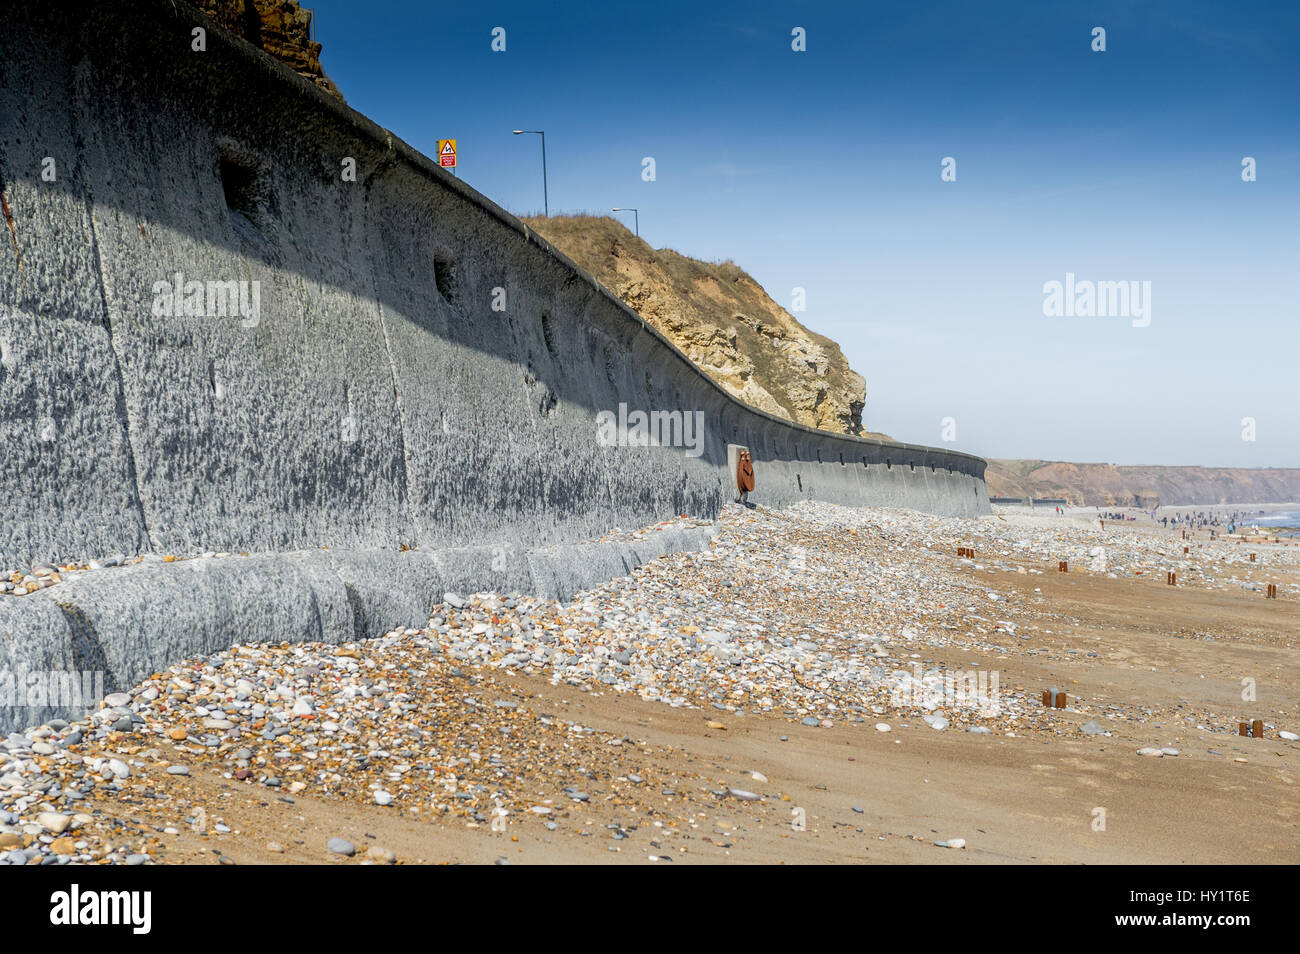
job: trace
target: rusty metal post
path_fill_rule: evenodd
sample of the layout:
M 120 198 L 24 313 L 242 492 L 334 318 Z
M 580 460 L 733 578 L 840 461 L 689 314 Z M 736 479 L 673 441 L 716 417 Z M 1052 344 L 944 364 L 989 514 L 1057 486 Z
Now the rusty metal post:
M 1248 723 L 1244 722 L 1239 722 L 1238 727 L 1239 736 L 1249 736 L 1250 732 Z
M 1055 694 L 1054 706 L 1055 708 L 1062 709 L 1066 708 L 1067 697 L 1065 692 L 1059 692 Z
M 1251 724 L 1251 736 L 1255 738 L 1263 738 L 1263 724 L 1262 720 L 1254 720 Z
M 1167 584 L 1171 586 L 1176 586 L 1176 572 L 1168 572 L 1167 577 Z
M 1061 560 L 1058 564 L 1058 572 L 1064 573 L 1068 572 L 1068 561 Z
M 1046 707 L 1052 707 L 1053 702 L 1050 690 L 1042 690 L 1042 704 Z
M 1256 553 L 1250 553 L 1249 556 L 1249 561 L 1252 562 L 1256 562 Z

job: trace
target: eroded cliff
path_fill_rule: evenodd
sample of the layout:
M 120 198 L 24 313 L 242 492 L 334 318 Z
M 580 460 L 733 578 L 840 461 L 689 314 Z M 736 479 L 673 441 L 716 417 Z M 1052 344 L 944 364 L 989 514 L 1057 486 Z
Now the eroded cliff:
M 695 364 L 737 398 L 764 411 L 823 430 L 862 436 L 862 413 L 865 403 L 865 380 L 850 368 L 838 344 L 807 329 L 772 299 L 754 279 L 732 262 L 710 263 L 684 256 L 670 249 L 654 249 L 613 218 L 577 215 L 528 218 L 524 221 L 612 291 L 681 349 Z

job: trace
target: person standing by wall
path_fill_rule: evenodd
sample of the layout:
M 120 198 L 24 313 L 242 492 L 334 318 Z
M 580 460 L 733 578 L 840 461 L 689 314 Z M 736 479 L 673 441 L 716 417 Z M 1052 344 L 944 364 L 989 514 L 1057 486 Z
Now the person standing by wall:
M 740 502 L 748 506 L 747 494 L 753 490 L 755 485 L 753 466 L 749 451 L 741 449 L 738 456 L 736 479 Z

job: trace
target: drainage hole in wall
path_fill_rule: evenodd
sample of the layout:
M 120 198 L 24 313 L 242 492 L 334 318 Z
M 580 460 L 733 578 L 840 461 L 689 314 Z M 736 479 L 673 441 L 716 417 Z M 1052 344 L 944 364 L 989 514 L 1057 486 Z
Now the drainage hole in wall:
M 452 259 L 446 253 L 437 253 L 434 258 L 434 273 L 436 288 L 443 299 L 449 304 L 454 304 L 456 285 L 455 269 Z
M 552 324 L 549 313 L 544 311 L 541 315 L 541 325 L 545 346 L 552 357 L 556 357 L 557 353 L 554 341 L 554 336 Z
M 220 161 L 220 176 L 226 205 L 229 210 L 241 214 L 254 224 L 258 224 L 269 203 L 269 189 L 254 162 L 247 158 L 223 151 Z
M 610 342 L 605 345 L 603 353 L 606 379 L 612 384 L 617 384 L 616 368 L 618 360 L 613 343 Z

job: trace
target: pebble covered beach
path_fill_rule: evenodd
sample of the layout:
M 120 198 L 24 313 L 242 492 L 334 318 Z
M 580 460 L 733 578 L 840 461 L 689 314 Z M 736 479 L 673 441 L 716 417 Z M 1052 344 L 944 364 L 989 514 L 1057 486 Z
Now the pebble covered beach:
M 1173 624 L 1157 637 L 1164 652 L 1196 643 L 1196 658 L 1170 660 L 1126 642 L 1124 613 L 1091 613 L 1098 600 L 1233 599 L 1270 613 L 1299 599 L 1300 547 L 1280 545 L 1243 546 L 1204 534 L 1191 542 L 1146 528 L 1012 515 L 969 520 L 805 502 L 784 511 L 728 506 L 710 550 L 663 557 L 562 603 L 511 594 L 447 592 L 426 618 L 376 639 L 342 645 L 261 643 L 181 662 L 106 700 L 86 718 L 38 725 L 0 741 L 0 864 L 223 862 L 258 859 L 382 863 L 439 862 L 426 837 L 416 852 L 330 824 L 331 811 L 381 812 L 421 827 L 436 849 L 438 832 L 481 835 L 504 862 L 522 834 L 534 856 L 573 838 L 620 855 L 679 862 L 756 843 L 796 836 L 805 795 L 754 752 L 734 765 L 725 740 L 761 725 L 785 754 L 822 732 L 864 752 L 919 739 L 927 745 L 998 746 L 1070 744 L 1140 763 L 1144 757 L 1248 764 L 1264 744 L 1293 772 L 1300 726 L 1294 695 L 1262 694 L 1268 703 L 1228 705 L 1222 692 L 1148 692 L 1108 678 L 1121 671 L 1148 677 L 1169 668 L 1198 683 L 1236 681 L 1235 663 L 1210 666 L 1215 646 L 1293 653 L 1297 626 Z M 988 829 L 970 818 L 952 831 L 908 828 L 906 816 L 874 814 L 870 789 L 843 806 L 842 834 L 975 852 Z M 721 749 L 695 753 L 691 737 L 651 738 L 664 710 Z M 272 837 L 241 820 L 257 809 L 285 815 Z M 1238 718 L 1257 713 L 1265 725 L 1265 740 L 1238 737 Z M 632 732 L 612 714 L 585 721 L 578 707 L 635 714 Z M 1065 708 L 1044 707 L 1040 694 L 1050 688 L 1067 693 Z M 1266 584 L 1277 583 L 1281 598 L 1264 602 Z

